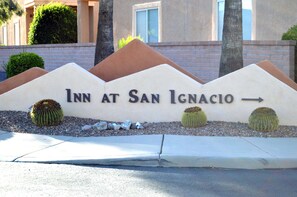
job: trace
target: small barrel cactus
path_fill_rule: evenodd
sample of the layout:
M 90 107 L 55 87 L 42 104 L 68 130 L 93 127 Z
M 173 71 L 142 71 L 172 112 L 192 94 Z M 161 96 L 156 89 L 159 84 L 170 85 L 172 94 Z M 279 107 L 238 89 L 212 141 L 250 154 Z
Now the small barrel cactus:
M 33 105 L 30 111 L 30 115 L 32 122 L 36 125 L 40 127 L 45 126 L 54 126 L 60 124 L 63 120 L 64 117 L 62 109 L 59 103 L 53 100 L 49 99 L 45 99 L 38 102 Z
M 196 106 L 197 107 L 193 107 L 185 109 L 184 113 L 183 114 L 181 122 L 183 126 L 183 127 L 190 128 L 195 128 L 200 127 L 206 125 L 207 121 L 207 119 L 206 114 L 205 114 L 200 107 Z
M 272 131 L 277 130 L 279 125 L 279 121 L 278 117 L 276 113 L 273 109 L 265 107 L 260 107 L 262 108 L 258 108 L 252 112 L 249 118 L 249 122 L 248 124 L 249 128 L 253 129 L 257 131 Z

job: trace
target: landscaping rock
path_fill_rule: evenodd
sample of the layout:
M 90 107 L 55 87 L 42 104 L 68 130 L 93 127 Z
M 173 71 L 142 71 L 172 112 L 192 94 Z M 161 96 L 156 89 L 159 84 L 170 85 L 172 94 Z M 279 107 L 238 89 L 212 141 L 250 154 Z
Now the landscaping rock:
M 92 125 L 85 125 L 82 127 L 82 131 L 84 131 L 92 129 Z
M 141 124 L 140 122 L 135 122 L 137 123 L 132 123 L 130 129 L 144 129 L 144 128 Z
M 101 121 L 93 125 L 93 127 L 100 131 L 107 130 L 108 123 L 104 121 Z
M 114 123 L 113 124 L 113 130 L 120 130 L 121 129 L 121 125 Z
M 142 130 L 134 129 L 117 131 L 111 130 L 100 131 L 94 128 L 82 132 L 82 125 L 93 125 L 99 122 L 99 120 L 71 117 L 65 116 L 62 124 L 56 126 L 44 127 L 38 127 L 33 124 L 30 118 L 26 118 L 28 113 L 17 111 L 0 111 L 0 130 L 21 133 L 30 133 L 46 135 L 57 135 L 81 137 L 100 136 L 117 136 L 140 135 L 166 134 L 171 135 L 209 136 L 224 136 L 247 137 L 280 137 L 280 138 L 284 137 L 288 138 L 297 137 L 297 126 L 280 126 L 277 131 L 269 132 L 260 132 L 249 129 L 248 124 L 244 123 L 209 121 L 206 127 L 201 127 L 193 129 L 185 128 L 182 127 L 179 121 L 175 122 L 143 123 L 144 129 Z M 118 122 L 118 127 L 121 127 Z
M 121 128 L 125 130 L 130 130 L 132 123 L 130 120 L 127 120 L 121 124 Z
M 144 129 L 144 128 L 141 124 L 140 122 L 136 122 L 135 126 L 136 124 L 136 129 Z
M 113 124 L 115 123 L 108 123 L 107 128 L 107 130 L 114 130 L 114 125 Z
M 134 129 L 132 130 L 137 129 L 136 123 L 132 123 L 130 129 Z

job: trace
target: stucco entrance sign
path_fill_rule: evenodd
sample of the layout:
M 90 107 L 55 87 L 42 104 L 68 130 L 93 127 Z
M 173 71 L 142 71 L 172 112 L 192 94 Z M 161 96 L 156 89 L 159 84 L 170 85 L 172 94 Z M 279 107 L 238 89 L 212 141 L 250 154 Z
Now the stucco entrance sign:
M 54 99 L 60 103 L 66 116 L 72 116 L 117 121 L 129 120 L 145 122 L 180 121 L 182 113 L 185 108 L 198 105 L 206 112 L 209 121 L 247 122 L 252 111 L 259 107 L 269 107 L 275 110 L 279 117 L 281 125 L 297 125 L 296 115 L 297 111 L 297 85 L 269 62 L 263 62 L 258 64 L 253 64 L 225 76 L 204 84 L 191 76 L 167 63 L 145 68 L 117 78 L 105 81 L 94 74 L 73 63 L 68 64 L 48 73 L 44 73 L 39 77 L 12 89 L 0 94 L 0 110 L 12 110 L 25 111 L 36 102 L 43 99 Z M 0 86 L 1 92 L 1 85 L 10 83 L 4 81 Z

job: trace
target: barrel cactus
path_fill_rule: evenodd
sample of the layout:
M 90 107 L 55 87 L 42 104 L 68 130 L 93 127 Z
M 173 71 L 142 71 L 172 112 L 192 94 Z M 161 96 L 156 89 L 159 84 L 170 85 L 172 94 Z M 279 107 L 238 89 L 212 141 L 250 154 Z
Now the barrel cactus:
M 260 107 L 262 108 L 258 108 L 252 112 L 249 118 L 249 122 L 248 124 L 249 128 L 250 128 L 257 131 L 273 131 L 277 130 L 279 125 L 279 121 L 278 117 L 276 113 L 273 109 L 265 107 Z
M 185 109 L 185 110 L 182 116 L 182 120 L 181 122 L 183 126 L 183 127 L 190 128 L 195 128 L 200 127 L 206 125 L 207 121 L 207 119 L 206 114 L 202 110 L 200 107 L 196 106 L 197 107 L 193 107 Z
M 32 122 L 36 125 L 40 127 L 45 126 L 54 126 L 60 124 L 63 120 L 64 117 L 62 109 L 59 103 L 51 99 L 47 99 L 39 101 L 33 105 L 30 111 L 30 115 Z

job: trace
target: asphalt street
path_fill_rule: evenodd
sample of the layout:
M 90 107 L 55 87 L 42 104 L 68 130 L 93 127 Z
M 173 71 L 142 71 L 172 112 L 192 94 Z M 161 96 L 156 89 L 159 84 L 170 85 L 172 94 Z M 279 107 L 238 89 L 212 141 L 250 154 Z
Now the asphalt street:
M 235 170 L 221 169 L 199 168 L 161 168 L 127 167 L 115 166 L 109 167 L 105 166 L 84 166 L 48 164 L 20 163 L 12 163 L 0 162 L 0 192 L 1 196 L 92 196 L 185 196 L 200 196 L 213 197 L 226 196 L 230 197 L 259 196 L 280 196 L 293 197 L 297 196 L 297 169 L 277 170 Z

